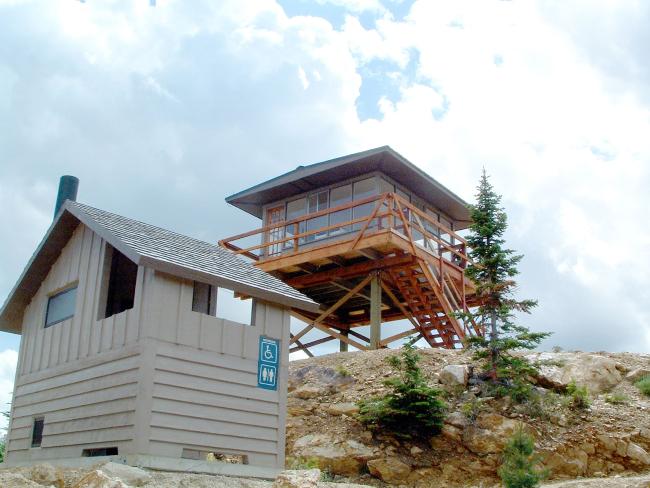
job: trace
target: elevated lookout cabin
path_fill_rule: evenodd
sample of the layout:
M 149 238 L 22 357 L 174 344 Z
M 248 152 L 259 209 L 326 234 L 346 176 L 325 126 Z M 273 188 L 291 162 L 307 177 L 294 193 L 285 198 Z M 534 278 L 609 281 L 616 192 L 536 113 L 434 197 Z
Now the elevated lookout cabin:
M 463 274 L 468 262 L 466 241 L 456 232 L 469 226 L 470 216 L 464 201 L 389 147 L 385 146 L 296 169 L 231 196 L 225 201 L 263 220 L 261 227 L 220 241 L 221 246 L 253 260 L 255 266 L 274 275 L 320 304 L 322 309 L 315 314 L 293 309 L 292 314 L 307 324 L 301 331 L 291 335 L 292 352 L 302 350 L 311 356 L 310 347 L 338 339 L 343 351 L 350 345 L 362 350 L 386 347 L 393 342 L 411 336 L 414 341 L 422 338 L 432 347 L 459 348 L 465 336 L 483 333 L 474 323 L 461 320 L 456 312 L 466 311 L 475 301 L 475 285 Z M 406 318 L 412 326 L 400 332 L 382 333 L 382 324 Z M 324 333 L 324 337 L 305 343 L 300 339 L 315 328 Z M 370 324 L 369 337 L 354 330 Z

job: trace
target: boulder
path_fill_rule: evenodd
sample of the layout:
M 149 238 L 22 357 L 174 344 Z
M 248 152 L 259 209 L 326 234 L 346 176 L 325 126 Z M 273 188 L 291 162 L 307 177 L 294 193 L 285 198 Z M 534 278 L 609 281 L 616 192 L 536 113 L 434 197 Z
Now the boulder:
M 581 386 L 586 386 L 590 393 L 597 394 L 611 389 L 622 381 L 622 377 L 615 361 L 609 358 L 595 354 L 583 353 L 535 353 L 526 356 L 531 362 L 540 361 L 540 375 L 537 380 L 541 386 L 550 387 L 556 389 L 564 389 L 572 381 Z
M 650 466 L 650 454 L 637 444 L 630 442 L 627 446 L 627 451 L 626 453 L 628 457 L 637 461 L 645 465 Z
M 300 437 L 294 443 L 291 456 L 316 460 L 320 469 L 327 470 L 333 474 L 345 476 L 353 476 L 358 475 L 365 462 L 369 459 L 377 457 L 377 453 L 366 445 L 353 439 L 340 439 L 328 434 L 317 434 Z
M 298 398 L 303 399 L 309 399 L 318 397 L 323 395 L 326 393 L 323 389 L 313 386 L 302 386 L 292 391 L 291 395 Z
M 127 485 L 118 479 L 112 478 L 103 473 L 101 470 L 93 470 L 88 473 L 73 485 L 72 488 L 129 488 Z
M 109 462 L 98 467 L 104 474 L 111 478 L 119 479 L 130 486 L 137 487 L 143 486 L 151 481 L 152 477 L 148 472 L 140 468 L 123 464 L 113 462 Z
M 23 476 L 22 474 L 3 470 L 0 470 L 0 486 L 4 487 L 19 488 L 42 488 L 43 486 Z
M 447 365 L 440 371 L 439 375 L 439 379 L 441 383 L 446 385 L 453 386 L 466 386 L 467 384 L 469 373 L 469 369 L 467 365 Z
M 353 416 L 359 412 L 359 407 L 354 403 L 347 402 L 343 403 L 334 404 L 330 405 L 327 409 L 328 413 L 335 416 L 342 415 Z
M 321 475 L 321 471 L 318 469 L 313 469 L 309 470 L 290 470 L 284 471 L 278 475 L 273 485 L 273 488 L 317 488 Z
M 510 419 L 495 413 L 485 413 L 480 415 L 477 419 L 476 425 L 466 427 L 463 431 L 462 438 L 462 442 L 464 446 L 475 454 L 482 455 L 500 453 L 507 442 L 516 430 L 520 428 L 532 435 L 534 432 L 528 425 L 521 421 Z
M 40 485 L 49 486 L 54 486 L 58 488 L 63 488 L 65 483 L 61 471 L 50 464 L 38 464 L 31 467 L 27 473 L 27 477 Z
M 407 483 L 412 468 L 407 464 L 394 457 L 386 457 L 388 458 L 383 458 L 371 460 L 367 463 L 370 474 L 386 483 L 398 485 Z
M 646 376 L 650 376 L 650 369 L 648 368 L 637 368 L 637 369 L 630 371 L 625 377 L 625 379 L 633 383 L 634 383 Z

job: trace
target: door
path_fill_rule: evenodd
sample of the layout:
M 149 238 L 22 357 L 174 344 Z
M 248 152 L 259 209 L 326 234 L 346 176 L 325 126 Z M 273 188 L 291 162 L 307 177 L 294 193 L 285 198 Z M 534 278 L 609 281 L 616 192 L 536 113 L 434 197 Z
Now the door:
M 273 227 L 268 230 L 265 237 L 266 243 L 270 244 L 266 248 L 266 256 L 274 256 L 280 254 L 283 247 L 283 243 L 272 244 L 284 238 L 284 226 L 279 225 Z M 267 209 L 266 220 L 267 226 L 271 226 L 284 222 L 284 205 Z

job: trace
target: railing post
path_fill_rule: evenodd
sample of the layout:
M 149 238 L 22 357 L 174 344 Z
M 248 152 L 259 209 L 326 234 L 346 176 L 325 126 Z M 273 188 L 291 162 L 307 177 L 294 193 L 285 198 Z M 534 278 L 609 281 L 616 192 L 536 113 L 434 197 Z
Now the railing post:
M 294 251 L 298 251 L 298 238 L 296 237 L 294 237 L 293 247 Z M 299 232 L 299 226 L 298 222 L 293 224 L 294 228 L 294 236 L 296 236 Z

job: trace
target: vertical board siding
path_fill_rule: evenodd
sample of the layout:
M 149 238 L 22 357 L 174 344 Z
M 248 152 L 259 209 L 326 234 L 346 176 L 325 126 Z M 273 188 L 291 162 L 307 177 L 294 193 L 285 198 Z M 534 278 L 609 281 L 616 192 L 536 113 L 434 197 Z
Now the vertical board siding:
M 135 342 L 138 335 L 140 301 L 143 294 L 138 289 L 143 285 L 144 270 L 139 268 L 134 308 L 102 320 L 97 320 L 99 304 L 100 285 L 102 281 L 105 241 L 83 224 L 79 224 L 24 312 L 20 362 L 17 369 L 17 377 L 45 370 L 110 351 L 122 349 L 128 342 Z M 77 289 L 75 314 L 72 318 L 46 328 L 44 326 L 48 298 L 52 293 L 76 283 Z

